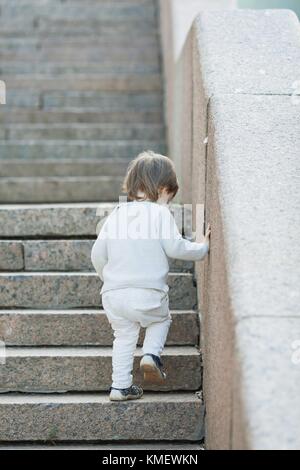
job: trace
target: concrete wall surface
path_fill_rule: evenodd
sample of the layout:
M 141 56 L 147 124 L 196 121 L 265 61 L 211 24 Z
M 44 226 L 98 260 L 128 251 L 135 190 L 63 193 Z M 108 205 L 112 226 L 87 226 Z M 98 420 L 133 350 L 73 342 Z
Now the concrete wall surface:
M 183 51 L 184 59 L 191 65 L 187 77 L 192 89 L 185 103 L 186 115 L 182 133 L 189 129 L 187 153 L 181 154 L 183 190 L 183 202 L 205 203 L 205 220 L 211 223 L 212 231 L 210 255 L 203 263 L 198 263 L 196 271 L 199 279 L 199 307 L 202 318 L 202 346 L 204 350 L 204 393 L 207 411 L 206 426 L 206 445 L 211 449 L 300 449 L 300 250 L 299 245 L 300 223 L 300 29 L 297 16 L 290 10 L 234 10 L 204 11 L 198 15 L 188 36 Z
M 189 155 L 189 149 L 191 133 L 189 126 L 192 122 L 189 113 L 191 109 L 189 98 L 192 91 L 192 83 L 190 74 L 191 70 L 191 62 L 189 53 L 192 50 L 186 42 L 193 22 L 197 15 L 202 11 L 235 8 L 237 4 L 237 0 L 160 0 L 161 36 L 162 36 L 163 58 L 166 99 L 165 102 L 165 110 L 167 126 L 167 134 L 169 150 L 169 155 L 175 163 L 181 188 L 178 195 L 177 200 L 182 199 L 186 186 L 184 180 L 184 172 L 182 166 L 187 164 L 181 160 L 182 153 Z M 183 132 L 184 125 L 186 127 Z
M 211 221 L 213 228 L 210 258 L 207 267 L 205 293 L 207 297 L 204 312 L 204 340 L 208 350 L 205 359 L 205 395 L 208 413 L 207 441 L 211 448 L 220 447 L 263 449 L 300 448 L 300 313 L 300 293 L 299 289 L 300 267 L 299 230 L 300 226 L 299 155 L 300 148 L 299 107 L 292 104 L 289 95 L 236 95 L 213 96 L 209 104 L 209 130 L 207 196 L 207 220 Z M 221 430 L 219 417 L 227 414 L 227 422 Z M 222 440 L 228 435 L 227 443 Z

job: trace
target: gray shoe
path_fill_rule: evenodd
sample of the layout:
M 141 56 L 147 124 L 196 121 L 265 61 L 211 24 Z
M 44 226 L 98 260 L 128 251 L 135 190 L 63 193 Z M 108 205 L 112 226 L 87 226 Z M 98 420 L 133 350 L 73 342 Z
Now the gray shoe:
M 156 384 L 161 384 L 165 381 L 167 376 L 165 372 L 162 370 L 163 366 L 162 361 L 161 363 L 160 357 L 152 354 L 145 354 L 142 359 L 140 363 L 140 368 L 143 374 L 145 382 Z
M 140 387 L 136 385 L 132 385 L 131 387 L 123 389 L 119 389 L 111 387 L 110 389 L 110 393 L 109 398 L 111 401 L 123 401 L 139 399 L 143 396 L 143 389 Z

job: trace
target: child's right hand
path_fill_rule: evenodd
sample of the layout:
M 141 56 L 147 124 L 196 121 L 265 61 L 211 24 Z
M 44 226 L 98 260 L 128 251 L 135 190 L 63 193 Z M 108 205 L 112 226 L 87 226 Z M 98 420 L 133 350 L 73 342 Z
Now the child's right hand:
M 208 244 L 209 244 L 210 240 L 211 231 L 211 227 L 209 223 L 208 223 L 205 234 L 204 238 L 204 242 Z

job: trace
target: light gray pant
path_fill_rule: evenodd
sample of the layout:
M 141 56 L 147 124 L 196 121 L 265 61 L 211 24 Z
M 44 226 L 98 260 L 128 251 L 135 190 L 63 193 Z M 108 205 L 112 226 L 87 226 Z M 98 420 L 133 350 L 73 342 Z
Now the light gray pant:
M 114 331 L 113 354 L 112 363 L 113 370 L 112 377 L 112 386 L 115 388 L 129 388 L 132 384 L 132 373 L 134 356 L 141 326 L 146 328 L 143 349 L 143 354 L 153 354 L 159 357 L 163 350 L 172 320 L 169 310 L 169 298 L 168 293 L 157 289 L 139 288 L 133 288 L 114 289 L 103 293 L 102 298 L 103 307 L 110 323 Z

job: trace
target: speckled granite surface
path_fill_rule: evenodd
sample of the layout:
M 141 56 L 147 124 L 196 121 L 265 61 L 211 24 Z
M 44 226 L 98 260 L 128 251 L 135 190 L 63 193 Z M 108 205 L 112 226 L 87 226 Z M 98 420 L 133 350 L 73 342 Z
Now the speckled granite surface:
M 109 401 L 106 395 L 98 394 L 79 395 L 75 394 L 59 395 L 9 395 L 1 397 L 0 418 L 1 422 L 0 441 L 24 441 L 25 436 L 27 441 L 46 440 L 62 440 L 66 441 L 75 440 L 105 440 L 116 441 L 120 440 L 135 441 L 149 440 L 154 441 L 164 440 L 169 441 L 198 441 L 203 438 L 203 420 L 204 408 L 201 401 L 193 394 L 179 393 L 169 394 L 146 394 L 141 400 L 124 403 L 113 403 Z
M 6 363 L 0 367 L 0 392 L 16 391 L 31 392 L 97 391 L 107 391 L 111 384 L 111 374 L 112 352 L 111 348 L 58 347 L 56 348 L 6 348 Z M 198 390 L 201 384 L 201 362 L 199 354 L 196 348 L 188 347 L 167 347 L 164 351 L 162 358 L 167 375 L 167 379 L 163 385 L 157 386 L 144 384 L 146 390 Z M 139 369 L 139 364 L 142 352 L 138 349 L 134 367 L 134 380 L 142 385 L 143 381 Z
M 113 335 L 111 327 L 103 310 L 82 310 L 0 310 L 0 339 L 5 341 L 6 345 L 27 346 L 54 346 L 91 345 L 108 346 L 112 345 Z M 198 345 L 199 328 L 197 312 L 191 311 L 186 311 L 171 311 L 172 322 L 167 340 L 167 345 Z M 139 340 L 140 345 L 145 333 L 142 329 Z
M 0 273 L 0 291 L 2 308 L 8 307 L 25 308 L 56 308 L 60 309 L 67 308 L 100 307 L 100 295 L 101 281 L 97 275 L 93 273 L 55 273 L 20 273 L 8 274 Z M 193 283 L 193 278 L 192 274 L 187 273 L 169 274 L 169 286 L 170 308 L 185 309 L 193 308 L 196 303 L 196 289 Z
M 84 240 L 22 240 L 14 241 L 0 240 L 0 271 L 76 271 L 94 271 L 91 261 L 91 250 L 95 240 Z M 170 272 L 189 272 L 193 271 L 193 262 L 169 259 Z

